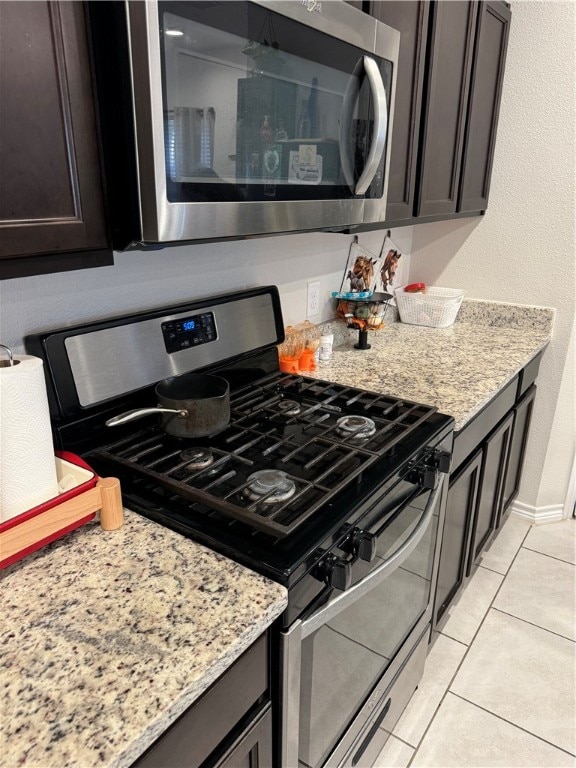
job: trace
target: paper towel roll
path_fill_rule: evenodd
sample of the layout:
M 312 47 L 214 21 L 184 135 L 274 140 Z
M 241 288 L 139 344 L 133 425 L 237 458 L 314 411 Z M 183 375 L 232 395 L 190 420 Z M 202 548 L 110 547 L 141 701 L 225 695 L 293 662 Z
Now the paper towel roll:
M 13 359 L 21 362 L 13 366 L 0 367 L 0 523 L 58 495 L 58 488 L 48 402 L 44 377 L 42 359 L 26 355 L 15 355 Z

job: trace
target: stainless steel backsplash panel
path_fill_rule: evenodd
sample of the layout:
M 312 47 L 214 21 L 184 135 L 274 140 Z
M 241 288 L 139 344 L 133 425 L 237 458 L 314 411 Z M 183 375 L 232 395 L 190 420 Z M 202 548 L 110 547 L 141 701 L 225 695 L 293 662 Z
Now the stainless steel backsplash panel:
M 193 313 L 213 312 L 218 339 L 208 343 L 171 353 L 166 352 L 161 326 L 163 322 L 184 318 L 190 315 L 191 311 L 182 312 L 68 336 L 64 342 L 80 404 L 87 407 L 153 384 L 162 379 L 202 368 L 255 349 L 275 343 L 277 339 L 275 315 L 271 294 L 266 293 L 239 300 L 194 308 Z

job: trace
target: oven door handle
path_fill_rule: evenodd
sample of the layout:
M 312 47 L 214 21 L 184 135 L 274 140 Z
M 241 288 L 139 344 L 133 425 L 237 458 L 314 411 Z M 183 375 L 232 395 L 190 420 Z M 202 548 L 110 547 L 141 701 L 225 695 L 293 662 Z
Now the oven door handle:
M 329 603 L 307 619 L 302 621 L 300 627 L 303 638 L 307 637 L 334 618 L 341 612 L 377 586 L 406 560 L 423 538 L 430 524 L 440 500 L 446 475 L 442 475 L 439 483 L 436 489 L 432 491 L 419 522 L 407 540 L 374 570 L 363 579 L 346 591 L 341 593 Z

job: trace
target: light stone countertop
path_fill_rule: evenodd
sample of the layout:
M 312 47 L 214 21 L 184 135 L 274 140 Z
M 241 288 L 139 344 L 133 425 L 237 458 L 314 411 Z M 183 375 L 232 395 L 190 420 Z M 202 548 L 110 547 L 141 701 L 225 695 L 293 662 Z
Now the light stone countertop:
M 137 514 L 126 512 L 126 524 L 118 531 L 104 532 L 97 523 L 90 523 L 3 572 L 0 629 L 0 765 L 51 768 L 130 765 L 181 714 L 260 636 L 283 610 L 288 599 L 285 588 Z
M 437 407 L 439 411 L 454 417 L 456 431 L 461 430 L 551 339 L 555 309 L 473 300 L 464 300 L 455 324 L 443 329 L 387 321 L 383 329 L 369 334 L 370 350 L 364 351 L 353 349 L 359 332 L 348 330 L 342 322 L 324 324 L 324 332 L 334 331 L 336 344 L 331 362 L 321 363 L 313 376 L 339 384 L 353 386 Z

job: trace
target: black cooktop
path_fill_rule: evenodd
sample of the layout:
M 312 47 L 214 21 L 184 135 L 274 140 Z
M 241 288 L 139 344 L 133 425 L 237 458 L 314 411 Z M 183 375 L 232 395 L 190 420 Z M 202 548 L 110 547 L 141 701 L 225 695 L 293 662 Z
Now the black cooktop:
M 139 430 L 131 430 L 89 452 L 86 458 L 100 474 L 120 476 L 125 504 L 172 528 L 190 536 L 285 584 L 296 579 L 318 546 L 329 547 L 342 532 L 342 524 L 351 525 L 395 483 L 427 449 L 452 427 L 452 420 L 431 407 L 358 389 L 274 371 L 247 384 L 233 375 L 230 427 L 212 438 L 187 439 L 168 436 L 155 424 Z

